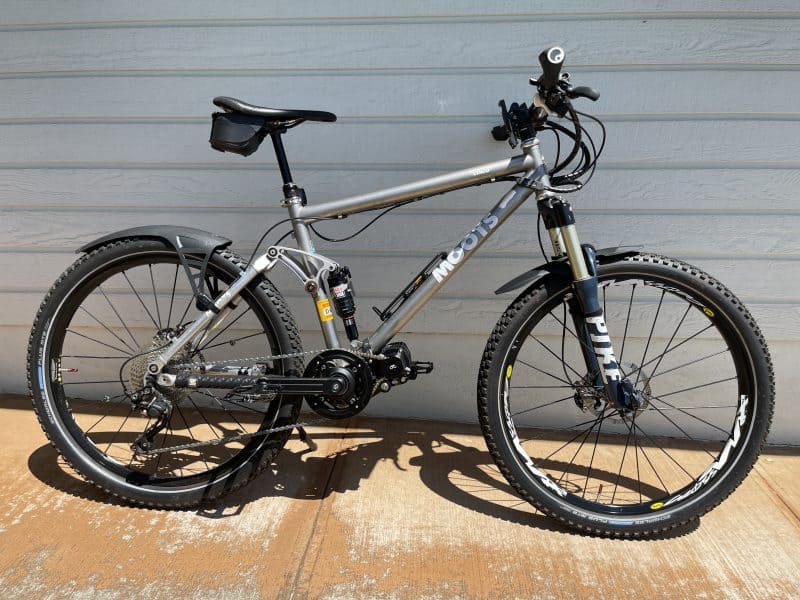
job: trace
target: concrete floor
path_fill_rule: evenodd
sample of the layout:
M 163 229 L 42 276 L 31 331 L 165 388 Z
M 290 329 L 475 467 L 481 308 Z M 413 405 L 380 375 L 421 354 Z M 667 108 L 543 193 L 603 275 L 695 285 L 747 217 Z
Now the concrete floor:
M 25 397 L 0 397 L 0 598 L 663 598 L 798 598 L 800 590 L 800 451 L 772 448 L 736 493 L 698 523 L 665 540 L 628 542 L 593 538 L 566 531 L 516 498 L 493 466 L 477 427 L 418 421 L 359 419 L 313 430 L 319 449 L 311 452 L 294 437 L 280 456 L 275 470 L 213 507 L 198 511 L 157 511 L 124 506 L 73 475 L 46 442 Z

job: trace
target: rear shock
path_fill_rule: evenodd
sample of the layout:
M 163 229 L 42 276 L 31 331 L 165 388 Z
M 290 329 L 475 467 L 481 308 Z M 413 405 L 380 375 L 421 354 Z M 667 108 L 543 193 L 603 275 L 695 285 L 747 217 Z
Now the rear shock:
M 337 313 L 343 320 L 346 334 L 350 341 L 357 340 L 359 335 L 355 317 L 356 308 L 354 296 L 350 282 L 351 276 L 348 266 L 340 266 L 328 276 L 327 281 L 329 289 L 333 297 L 335 309 Z

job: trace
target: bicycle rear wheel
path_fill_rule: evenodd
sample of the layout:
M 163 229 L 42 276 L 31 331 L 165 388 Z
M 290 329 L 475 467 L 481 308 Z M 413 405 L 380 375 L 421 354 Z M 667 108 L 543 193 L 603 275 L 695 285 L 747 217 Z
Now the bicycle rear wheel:
M 158 454 L 135 453 L 131 445 L 157 420 L 146 415 L 138 395 L 149 359 L 181 328 L 191 323 L 197 311 L 185 272 L 174 249 L 160 240 L 131 239 L 108 244 L 78 259 L 58 280 L 43 301 L 32 330 L 28 353 L 28 377 L 34 406 L 45 433 L 67 462 L 89 481 L 118 496 L 137 503 L 161 507 L 186 507 L 217 498 L 244 485 L 271 463 L 285 443 L 298 416 L 301 399 L 277 397 L 263 403 L 211 389 L 176 390 L 164 395 L 172 406 L 165 427 L 153 435 L 150 442 Z M 226 361 L 301 352 L 298 332 L 285 301 L 269 282 L 254 281 L 241 295 L 232 313 L 218 330 L 209 333 L 174 359 L 177 364 Z M 213 297 L 222 292 L 240 274 L 244 261 L 226 250 L 211 255 L 204 281 Z M 270 374 L 303 373 L 300 358 L 263 361 Z M 203 261 L 190 257 L 190 269 L 197 273 Z M 257 434 L 234 441 L 222 441 L 243 434 Z M 279 427 L 280 431 L 264 435 L 258 432 Z
M 515 300 L 499 321 L 486 346 L 478 382 L 478 406 L 484 434 L 497 465 L 517 492 L 538 508 L 575 528 L 610 536 L 641 536 L 665 531 L 697 518 L 718 504 L 736 488 L 754 464 L 768 433 L 773 409 L 774 380 L 766 343 L 751 316 L 730 291 L 698 269 L 671 259 L 649 254 L 599 267 L 600 296 L 622 373 L 640 393 L 643 403 L 636 412 L 616 410 L 607 403 L 602 389 L 594 389 L 594 373 L 587 372 L 568 306 L 573 297 L 570 285 L 550 281 L 530 287 Z

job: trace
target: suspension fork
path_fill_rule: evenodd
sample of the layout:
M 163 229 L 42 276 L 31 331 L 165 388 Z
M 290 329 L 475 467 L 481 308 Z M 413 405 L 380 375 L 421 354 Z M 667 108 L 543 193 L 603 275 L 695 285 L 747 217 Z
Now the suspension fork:
M 598 387 L 603 386 L 608 400 L 616 409 L 633 409 L 633 387 L 627 379 L 622 379 L 605 321 L 603 309 L 599 301 L 598 282 L 596 267 L 597 262 L 594 248 L 588 244 L 580 244 L 571 205 L 561 198 L 545 192 L 537 194 L 537 205 L 551 240 L 555 258 L 566 256 L 572 273 L 574 297 L 568 304 L 573 323 L 589 376 L 593 378 L 589 383 Z

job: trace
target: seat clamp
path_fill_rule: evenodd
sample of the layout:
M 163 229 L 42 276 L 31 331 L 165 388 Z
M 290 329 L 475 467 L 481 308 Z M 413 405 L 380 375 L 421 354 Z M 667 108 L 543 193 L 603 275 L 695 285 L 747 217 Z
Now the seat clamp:
M 285 198 L 284 204 L 295 204 L 298 200 L 302 206 L 306 206 L 307 200 L 304 189 L 293 183 L 288 183 L 283 186 L 284 200 Z

